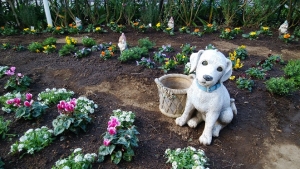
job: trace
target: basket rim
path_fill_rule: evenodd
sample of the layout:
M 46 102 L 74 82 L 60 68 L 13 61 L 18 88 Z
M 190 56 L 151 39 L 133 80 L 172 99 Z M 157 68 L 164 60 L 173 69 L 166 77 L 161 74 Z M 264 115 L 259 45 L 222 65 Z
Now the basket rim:
M 177 94 L 186 94 L 188 89 L 189 88 L 181 89 L 174 89 L 167 87 L 161 83 L 162 80 L 172 77 L 178 77 L 183 78 L 189 80 L 191 80 L 191 85 L 194 79 L 194 75 L 192 74 L 188 75 L 180 74 L 167 74 L 160 77 L 161 78 L 156 78 L 155 81 L 156 82 L 158 86 L 162 86 L 168 90 L 170 90 L 172 93 Z

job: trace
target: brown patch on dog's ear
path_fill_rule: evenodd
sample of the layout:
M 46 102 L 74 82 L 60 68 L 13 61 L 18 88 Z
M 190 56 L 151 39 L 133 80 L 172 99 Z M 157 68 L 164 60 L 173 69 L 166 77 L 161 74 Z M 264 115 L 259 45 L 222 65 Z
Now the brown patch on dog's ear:
M 228 59 L 226 57 L 226 62 L 227 66 L 225 68 L 224 73 L 220 80 L 221 83 L 229 79 L 229 78 L 232 74 L 232 62 Z
M 199 60 L 201 56 L 204 51 L 205 50 L 199 50 L 198 53 L 192 53 L 190 57 L 190 61 L 191 65 L 190 72 L 191 73 L 195 71 Z

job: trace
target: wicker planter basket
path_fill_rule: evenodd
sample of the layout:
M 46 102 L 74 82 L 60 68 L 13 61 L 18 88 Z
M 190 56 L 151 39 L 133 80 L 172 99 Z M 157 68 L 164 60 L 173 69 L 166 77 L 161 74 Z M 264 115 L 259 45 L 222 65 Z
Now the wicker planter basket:
M 160 111 L 165 115 L 169 117 L 175 118 L 181 116 L 184 110 L 186 102 L 186 96 L 187 90 L 191 85 L 193 81 L 194 77 L 194 75 L 190 75 L 176 74 L 169 74 L 155 79 L 155 83 L 157 84 L 159 96 L 160 103 L 159 106 Z

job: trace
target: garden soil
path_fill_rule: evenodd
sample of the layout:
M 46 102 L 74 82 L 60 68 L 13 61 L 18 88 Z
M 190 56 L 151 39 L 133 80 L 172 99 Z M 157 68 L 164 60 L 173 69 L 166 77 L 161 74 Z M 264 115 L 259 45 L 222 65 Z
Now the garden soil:
M 154 80 L 164 75 L 158 64 L 153 70 L 137 65 L 135 61 L 121 63 L 118 59 L 120 53 L 116 51 L 112 59 L 104 60 L 100 59 L 100 52 L 93 52 L 90 56 L 79 59 L 72 56 L 59 57 L 58 51 L 64 44 L 65 35 L 46 34 L 32 35 L 0 36 L 0 43 L 20 44 L 26 47 L 33 42 L 41 42 L 51 36 L 58 38 L 57 51 L 51 54 L 37 53 L 26 51 L 16 52 L 11 49 L 0 51 L 0 65 L 15 66 L 17 71 L 29 76 L 33 81 L 28 91 L 35 96 L 47 88 L 64 88 L 74 91 L 76 97 L 84 95 L 95 102 L 99 106 L 92 115 L 92 123 L 88 125 L 87 132 L 78 134 L 66 133 L 62 136 L 56 138 L 52 144 L 33 155 L 26 155 L 21 158 L 17 155 L 9 154 L 10 146 L 18 140 L 28 129 L 44 126 L 52 127 L 52 122 L 58 114 L 56 106 L 49 108 L 40 119 L 28 121 L 24 120 L 15 120 L 14 115 L 0 111 L 0 115 L 12 121 L 9 132 L 18 136 L 0 140 L 0 156 L 5 164 L 4 169 L 30 169 L 51 168 L 58 159 L 68 157 L 75 148 L 81 147 L 84 153 L 96 153 L 103 142 L 102 134 L 106 131 L 108 121 L 114 109 L 120 109 L 135 112 L 136 116 L 135 124 L 139 132 L 139 146 L 134 148 L 135 156 L 131 162 L 122 161 L 117 165 L 113 164 L 108 157 L 103 163 L 93 163 L 93 169 L 164 169 L 171 168 L 171 165 L 166 163 L 164 153 L 167 148 L 183 148 L 189 146 L 204 150 L 209 159 L 209 169 L 280 169 L 284 168 L 299 169 L 300 163 L 300 94 L 297 92 L 285 97 L 271 94 L 266 89 L 264 80 L 253 79 L 255 83 L 253 91 L 239 89 L 234 81 L 227 80 L 224 84 L 235 101 L 238 112 L 231 123 L 222 130 L 219 137 L 213 139 L 211 145 L 207 146 L 200 145 L 198 140 L 204 128 L 204 122 L 194 129 L 187 126 L 180 127 L 175 124 L 175 119 L 165 116 L 160 112 L 158 90 Z M 149 57 L 163 45 L 171 44 L 175 50 L 174 55 L 181 50 L 181 45 L 187 43 L 196 46 L 196 50 L 204 49 L 208 44 L 212 44 L 227 56 L 229 52 L 241 45 L 246 45 L 249 55 L 247 59 L 243 61 L 244 65 L 241 69 L 232 72 L 237 77 L 243 74 L 249 67 L 256 66 L 257 62 L 267 58 L 269 54 L 279 54 L 285 61 L 300 58 L 300 42 L 286 44 L 277 37 L 277 32 L 273 31 L 273 37 L 261 36 L 256 40 L 243 39 L 240 34 L 234 40 L 226 40 L 219 38 L 220 32 L 205 34 L 201 37 L 175 32 L 175 36 L 170 36 L 165 33 L 152 30 L 141 34 L 129 28 L 125 33 L 129 46 L 136 46 L 139 39 L 147 37 L 157 45 L 149 53 Z M 121 34 L 110 32 L 102 34 L 84 34 L 68 35 L 79 40 L 77 48 L 84 48 L 80 41 L 85 36 L 94 38 L 98 44 L 111 42 L 116 45 Z M 266 78 L 283 76 L 283 65 L 275 64 L 272 70 L 268 72 Z M 2 88 L 9 77 L 2 77 L 0 81 L 0 96 L 8 92 Z M 183 73 L 184 68 L 182 65 L 167 73 Z

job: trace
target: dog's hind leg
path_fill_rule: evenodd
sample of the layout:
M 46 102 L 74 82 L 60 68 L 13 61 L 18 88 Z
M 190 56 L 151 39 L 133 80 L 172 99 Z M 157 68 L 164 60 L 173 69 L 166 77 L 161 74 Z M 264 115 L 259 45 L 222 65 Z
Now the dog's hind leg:
M 202 114 L 197 112 L 196 114 L 197 115 L 192 118 L 187 122 L 188 126 L 192 128 L 196 128 L 199 123 L 203 121 Z
M 194 111 L 195 111 L 195 107 L 193 105 L 190 101 L 189 102 L 187 97 L 187 99 L 185 109 L 183 113 L 180 117 L 176 118 L 175 123 L 180 126 L 182 126 L 186 124 L 189 119 L 191 119 L 192 116 Z
M 228 124 L 232 121 L 233 117 L 233 111 L 229 106 L 226 110 L 221 112 L 219 117 L 218 121 L 216 121 L 215 125 L 214 123 L 212 134 L 214 137 L 218 137 L 219 135 L 220 130 L 222 129 Z

